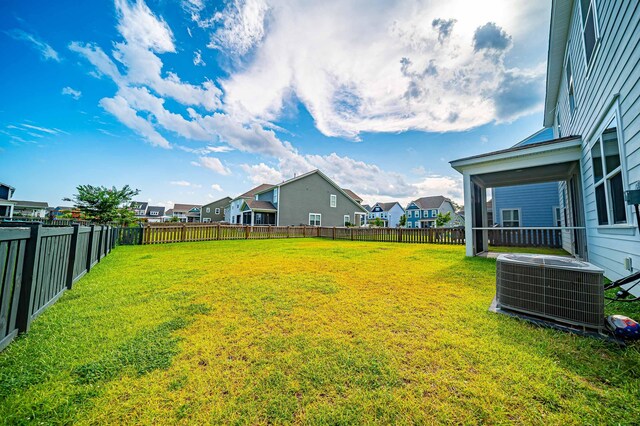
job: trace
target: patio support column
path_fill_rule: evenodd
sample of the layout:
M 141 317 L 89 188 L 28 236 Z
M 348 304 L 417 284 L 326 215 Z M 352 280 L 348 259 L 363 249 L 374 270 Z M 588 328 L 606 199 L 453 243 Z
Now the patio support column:
M 474 256 L 473 228 L 474 206 L 472 199 L 472 185 L 470 173 L 463 173 L 463 180 L 464 203 L 465 209 L 465 234 L 466 256 L 470 257 Z
M 487 190 L 485 187 L 481 187 L 481 194 L 482 216 L 482 227 L 487 229 L 488 225 L 487 198 Z M 482 232 L 483 243 L 482 245 L 487 252 L 488 250 L 488 230 L 484 229 Z
M 9 209 L 9 218 L 12 218 L 14 210 L 14 205 L 12 204 L 10 204 Z
M 254 226 L 254 213 L 255 212 L 251 211 L 251 226 Z

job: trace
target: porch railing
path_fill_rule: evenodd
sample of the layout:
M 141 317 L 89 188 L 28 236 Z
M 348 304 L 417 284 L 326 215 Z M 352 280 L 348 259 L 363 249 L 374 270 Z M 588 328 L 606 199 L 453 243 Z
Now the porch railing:
M 586 245 L 586 239 L 585 234 L 587 230 L 583 227 L 502 227 L 498 228 L 494 227 L 474 227 L 473 231 L 487 231 L 488 243 L 491 246 L 516 247 L 537 247 L 560 248 L 570 249 L 573 254 L 578 254 L 583 258 Z

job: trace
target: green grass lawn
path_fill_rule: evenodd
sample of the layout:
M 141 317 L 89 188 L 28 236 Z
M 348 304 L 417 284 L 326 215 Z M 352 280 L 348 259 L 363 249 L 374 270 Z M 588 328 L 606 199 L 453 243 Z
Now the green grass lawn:
M 495 291 L 495 260 L 464 257 L 464 246 L 451 246 L 294 239 L 282 240 L 205 242 L 117 248 L 33 324 L 29 335 L 18 339 L 0 355 L 0 419 L 9 424 L 262 424 L 271 423 L 346 424 L 362 423 L 409 424 L 421 423 L 632 424 L 640 420 L 640 346 L 622 349 L 602 341 L 539 328 L 512 318 L 487 312 Z

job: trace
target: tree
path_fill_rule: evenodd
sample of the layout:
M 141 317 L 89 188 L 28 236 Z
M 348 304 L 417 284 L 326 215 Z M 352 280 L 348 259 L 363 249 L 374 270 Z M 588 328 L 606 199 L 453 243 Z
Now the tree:
M 384 224 L 384 222 L 378 217 L 376 217 L 372 224 L 377 227 L 382 227 Z
M 399 227 L 405 227 L 406 223 L 406 215 L 403 214 L 400 218 L 398 224 Z
M 441 227 L 447 224 L 451 219 L 451 212 L 447 212 L 446 214 L 438 213 L 437 217 L 436 218 L 436 225 L 437 227 Z
M 129 221 L 134 215 L 130 205 L 133 197 L 139 194 L 139 189 L 133 189 L 126 185 L 120 190 L 115 187 L 107 188 L 103 186 L 80 185 L 76 188 L 77 192 L 72 198 L 65 198 L 64 201 L 71 201 L 86 219 L 94 221 L 98 223 L 107 223 L 117 221 Z
M 178 217 L 176 216 L 172 216 L 169 220 L 169 222 L 175 223 L 180 221 Z

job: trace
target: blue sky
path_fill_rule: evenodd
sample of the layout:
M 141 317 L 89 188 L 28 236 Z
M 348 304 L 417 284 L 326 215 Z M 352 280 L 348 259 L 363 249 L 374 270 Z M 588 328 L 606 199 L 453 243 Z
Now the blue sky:
M 4 59 L 0 74 L 0 181 L 16 187 L 15 199 L 41 200 L 57 206 L 80 184 L 131 186 L 142 190 L 139 199 L 166 206 L 176 202 L 203 204 L 227 195 L 234 196 L 261 182 L 276 182 L 317 167 L 368 201 L 408 200 L 422 196 L 442 194 L 461 200 L 461 178 L 447 163 L 454 159 L 512 145 L 541 127 L 550 2 L 494 0 L 472 2 L 460 1 L 314 1 L 240 0 L 223 2 L 202 0 L 95 1 L 87 2 L 6 0 L 0 3 L 0 46 Z

